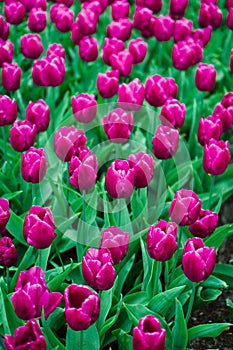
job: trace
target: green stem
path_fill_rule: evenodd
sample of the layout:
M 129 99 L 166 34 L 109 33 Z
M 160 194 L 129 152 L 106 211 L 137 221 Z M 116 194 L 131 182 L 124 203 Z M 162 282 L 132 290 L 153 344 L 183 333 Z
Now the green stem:
M 57 253 L 58 258 L 62 267 L 63 273 L 65 270 L 62 258 L 58 248 L 57 244 L 54 243 L 55 249 Z
M 153 289 L 153 295 L 156 295 L 158 289 L 158 285 L 161 271 L 161 262 L 159 261 L 155 261 L 155 259 L 153 263 L 155 267 L 155 263 L 157 264 L 155 273 L 155 277 Z
M 39 267 L 43 268 L 42 267 L 42 250 L 40 249 L 38 249 L 38 263 Z
M 80 330 L 80 350 L 83 350 L 83 339 L 84 341 L 83 337 L 84 339 L 83 335 L 84 335 L 82 330 L 81 332 Z
M 194 282 L 193 281 L 192 286 L 191 294 L 190 298 L 187 312 L 186 317 L 186 323 L 188 323 L 191 313 L 192 310 L 195 297 L 196 287 L 196 283 Z
M 10 268 L 6 267 L 5 272 L 6 272 L 6 276 L 7 288 L 7 293 L 11 292 L 10 291 L 10 282 L 9 269 Z
M 215 182 L 215 176 L 213 175 L 211 175 L 211 182 L 209 194 L 208 209 L 211 209 L 211 202 L 214 188 Z
M 164 266 L 164 275 L 165 285 L 166 287 L 169 283 L 169 270 L 168 261 L 165 261 Z
M 169 282 L 170 283 L 172 282 L 174 275 L 174 274 L 178 260 L 179 256 L 179 251 L 181 247 L 182 237 L 182 232 L 183 230 L 181 225 L 180 228 L 178 232 L 178 239 L 177 246 L 178 244 L 177 251 L 175 253 L 173 266 L 170 277 Z
M 8 158 L 7 154 L 7 150 L 8 136 L 7 138 L 8 132 L 8 127 L 6 126 L 2 128 L 2 135 L 4 146 L 3 144 L 4 149 L 3 147 L 4 153 L 4 161 L 7 162 Z

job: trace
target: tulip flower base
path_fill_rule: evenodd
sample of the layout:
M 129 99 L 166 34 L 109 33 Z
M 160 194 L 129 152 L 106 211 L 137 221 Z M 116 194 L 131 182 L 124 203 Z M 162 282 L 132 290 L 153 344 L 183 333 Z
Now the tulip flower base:
M 32 349 L 49 350 L 116 350 L 232 349 L 233 297 L 233 224 L 232 220 L 233 174 L 232 154 L 233 138 L 233 46 L 232 41 L 233 19 L 233 1 L 181 0 L 98 0 L 94 1 L 72 0 L 14 0 L 0 2 L 0 259 L 0 348 L 4 350 Z

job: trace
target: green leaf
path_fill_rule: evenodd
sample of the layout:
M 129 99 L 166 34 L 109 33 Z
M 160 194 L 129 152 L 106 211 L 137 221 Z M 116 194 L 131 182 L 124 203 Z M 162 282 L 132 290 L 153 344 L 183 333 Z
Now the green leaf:
M 9 200 L 10 200 L 16 197 L 22 193 L 24 191 L 20 190 L 22 191 L 11 192 L 13 193 L 7 193 L 1 196 L 1 197 L 6 199 Z
M 207 245 L 209 247 L 214 247 L 217 249 L 218 249 L 226 238 L 232 236 L 233 234 L 233 226 L 231 223 L 230 225 L 226 225 L 218 227 L 209 237 L 205 239 L 205 245 Z
M 46 343 L 48 347 L 48 350 L 53 350 L 57 348 L 57 349 L 62 350 L 66 350 L 66 348 L 60 341 L 53 332 L 48 322 L 43 319 L 43 317 L 42 316 L 43 333 L 46 339 Z
M 21 243 L 24 245 L 28 246 L 28 245 L 23 236 L 23 223 L 24 225 L 23 219 L 19 216 L 18 216 L 12 211 L 11 210 L 10 218 L 8 222 L 6 227 L 7 229 L 10 233 L 15 238 Z
M 206 287 L 216 289 L 224 289 L 228 288 L 228 286 L 226 282 L 221 279 L 216 277 L 217 276 L 211 275 L 210 275 L 207 280 L 203 281 L 201 285 L 202 287 Z
M 233 265 L 225 264 L 221 264 L 219 263 L 218 265 L 217 263 L 213 272 L 213 274 L 224 281 L 228 284 L 230 289 L 233 289 Z
M 71 271 L 81 265 L 81 263 L 77 263 L 75 264 L 72 262 L 70 263 L 66 269 L 66 270 L 60 273 L 50 281 L 48 283 L 48 288 L 49 288 L 51 292 L 56 291 L 59 289 L 59 288 Z
M 172 332 L 173 339 L 172 340 L 172 350 L 185 350 L 188 342 L 188 334 L 187 327 L 181 303 L 178 299 L 176 299 L 175 316 L 174 326 Z
M 132 343 L 132 336 L 128 335 L 126 332 L 121 329 L 119 330 L 119 329 L 112 332 L 117 338 L 118 340 L 118 349 L 123 350 L 133 350 Z
M 101 304 L 100 310 L 100 314 L 97 323 L 97 328 L 100 329 L 104 324 L 110 309 L 112 304 L 112 300 L 113 292 L 115 288 L 117 282 L 115 280 L 114 286 L 110 289 L 101 291 L 100 298 L 100 306 Z
M 36 265 L 40 266 L 42 269 L 42 270 L 46 271 L 46 269 L 50 253 L 51 249 L 51 246 L 45 249 L 41 249 L 40 252 L 38 249 L 38 257 L 36 263 Z
M 193 327 L 188 330 L 188 335 L 189 341 L 193 339 L 207 337 L 214 337 L 212 338 L 219 336 L 223 331 L 229 329 L 227 328 L 232 326 L 232 324 L 230 323 L 214 323 L 210 324 L 204 324 L 196 326 Z
M 102 328 L 101 328 L 99 333 L 101 338 L 101 343 L 105 334 L 112 326 L 115 322 L 116 322 L 121 310 L 122 306 L 122 294 L 120 297 L 119 303 L 118 301 L 116 312 L 115 315 L 108 319 L 106 321 Z
M 146 243 L 141 239 L 140 239 L 142 255 L 143 265 L 144 276 L 142 288 L 143 291 L 146 291 L 149 281 L 151 277 L 152 266 L 153 264 L 153 260 L 150 258 L 146 248 Z
M 144 291 L 140 291 L 135 293 L 126 295 L 123 300 L 124 300 L 124 303 L 129 304 L 138 304 L 147 305 L 148 303 L 148 294 Z
M 135 260 L 135 255 L 132 255 L 126 262 L 127 256 L 121 263 L 121 265 L 119 271 L 117 268 L 118 281 L 115 291 L 115 295 L 120 295 L 120 294 L 122 291 L 123 286 L 126 280 L 128 275 L 131 270 Z

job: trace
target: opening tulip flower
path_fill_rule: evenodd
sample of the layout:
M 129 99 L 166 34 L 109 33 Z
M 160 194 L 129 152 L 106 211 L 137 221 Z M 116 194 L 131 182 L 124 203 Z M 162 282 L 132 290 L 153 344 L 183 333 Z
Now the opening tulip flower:
M 46 173 L 47 167 L 47 159 L 45 154 L 44 149 L 40 148 L 38 149 L 34 147 L 30 147 L 26 153 L 22 153 L 21 168 L 22 176 L 25 181 L 33 183 L 37 183 L 41 182 L 44 177 Z
M 2 266 L 9 267 L 13 266 L 17 262 L 18 256 L 16 248 L 11 239 L 12 238 L 6 237 L 4 237 L 0 239 L 0 265 Z
M 128 161 L 131 167 L 134 171 L 134 184 L 136 188 L 143 188 L 147 186 L 148 186 L 152 179 L 154 174 L 154 169 L 155 163 L 153 158 L 151 155 L 144 152 L 138 152 L 140 153 L 130 155 L 129 154 Z
M 153 151 L 154 155 L 159 159 L 161 159 L 165 160 L 173 157 L 176 153 L 178 148 L 179 142 L 179 134 L 178 130 L 175 129 L 165 125 L 159 125 L 157 129 L 155 134 L 152 139 Z
M 208 210 L 201 209 L 198 219 L 192 224 L 189 227 L 190 232 L 195 236 L 199 237 L 204 238 L 212 234 L 215 230 L 218 224 L 218 214 L 219 213 Z
M 9 220 L 10 216 L 10 209 L 9 202 L 8 200 L 4 198 L 0 198 L 0 233 L 4 230 Z
M 130 136 L 134 123 L 133 114 L 130 112 L 125 112 L 124 109 L 120 108 L 116 108 L 105 116 L 102 121 L 103 128 L 108 138 L 111 142 L 118 143 L 126 143 L 128 140 Z
M 206 173 L 217 176 L 223 174 L 226 170 L 230 161 L 230 145 L 228 141 L 224 142 L 225 141 L 217 141 L 213 139 L 210 139 L 209 143 L 204 146 L 203 167 Z

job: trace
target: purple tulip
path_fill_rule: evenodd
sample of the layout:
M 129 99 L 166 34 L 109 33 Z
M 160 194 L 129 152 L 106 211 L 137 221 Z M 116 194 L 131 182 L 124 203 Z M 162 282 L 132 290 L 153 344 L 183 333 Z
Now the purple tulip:
M 230 92 L 226 93 L 223 97 L 221 101 L 222 105 L 226 108 L 233 107 L 233 92 Z
M 117 21 L 123 18 L 128 18 L 129 16 L 130 9 L 130 5 L 127 1 L 117 0 L 118 1 L 114 1 L 111 6 L 111 11 L 112 19 L 115 21 Z
M 10 217 L 10 211 L 9 202 L 8 200 L 4 198 L 0 198 L 0 233 L 4 230 L 7 224 Z
M 6 95 L 0 95 L 0 126 L 3 126 L 13 124 L 17 117 L 18 112 L 18 108 L 17 103 L 15 99 L 11 99 Z
M 128 40 L 130 38 L 132 30 L 132 23 L 129 18 L 123 18 L 117 21 L 114 21 L 110 24 L 107 27 L 107 37 L 111 38 L 115 38 L 124 42 Z
M 209 143 L 204 146 L 203 167 L 206 173 L 217 176 L 223 174 L 227 168 L 230 161 L 231 156 L 230 155 L 230 145 L 228 141 L 224 142 L 225 141 L 219 141 L 212 139 L 210 139 Z
M 14 50 L 14 46 L 10 40 L 2 40 L 0 37 L 0 67 L 2 67 L 5 62 L 7 63 L 11 63 L 13 59 Z
M 24 237 L 28 244 L 38 249 L 44 249 L 49 247 L 52 243 L 56 236 L 54 220 L 52 212 L 49 208 L 43 208 L 39 206 L 31 206 L 29 213 L 25 216 L 23 231 Z
M 20 0 L 20 1 L 24 6 L 27 12 L 28 11 L 29 11 L 33 9 L 34 8 L 40 8 L 44 10 L 45 12 L 47 8 L 47 1 L 45 0 Z
M 18 152 L 23 152 L 29 149 L 35 143 L 36 139 L 36 134 L 37 134 L 36 130 L 36 126 L 31 124 L 28 120 L 24 121 L 18 120 L 20 121 L 15 121 L 11 129 L 10 130 L 10 143 L 13 149 Z
M 86 36 L 85 36 L 80 40 L 79 45 L 79 55 L 82 60 L 86 62 L 90 62 L 95 61 L 98 57 L 98 42 L 95 38 Z
M 86 253 L 82 260 L 82 270 L 83 276 L 86 282 L 93 288 L 99 290 L 105 290 L 109 289 L 113 286 L 115 279 L 115 270 L 113 266 L 113 263 L 110 251 L 107 249 L 101 249 L 89 248 Z
M 192 66 L 200 62 L 203 56 L 203 48 L 201 45 L 200 41 L 196 41 L 190 37 L 188 37 L 188 38 L 182 41 L 177 42 L 173 47 L 172 52 L 172 62 L 174 67 L 179 70 L 186 70 Z
M 108 0 L 97 0 L 99 1 L 94 1 L 90 2 L 84 1 L 82 4 L 82 10 L 90 10 L 97 14 L 98 16 L 99 17 L 101 13 L 103 13 L 106 9 L 108 5 Z
M 159 125 L 153 138 L 152 137 L 153 152 L 155 156 L 159 159 L 161 159 L 165 160 L 173 157 L 176 153 L 178 148 L 179 142 L 179 134 L 178 130 L 168 127 L 170 126 Z
M 102 231 L 101 235 L 100 246 L 102 248 L 108 249 L 110 251 L 112 259 L 114 264 L 118 264 L 119 262 L 123 260 L 127 253 L 130 237 L 129 233 L 121 231 L 117 226 L 112 226 Z
M 123 109 L 119 108 L 117 108 L 107 114 L 103 119 L 102 122 L 104 130 L 108 138 L 111 142 L 118 143 L 126 143 L 128 140 L 130 136 L 133 126 L 134 122 L 132 113 L 130 112 L 126 113 Z
M 31 124 L 35 125 L 37 133 L 43 132 L 47 130 L 50 122 L 50 109 L 43 99 L 40 99 L 35 102 L 30 101 L 27 106 L 26 111 L 26 120 L 30 122 Z
M 85 124 L 90 122 L 96 117 L 97 111 L 97 103 L 94 95 L 90 95 L 85 93 L 82 93 L 77 96 L 73 96 L 72 99 L 72 111 L 75 118 L 78 122 L 85 123 Z
M 135 11 L 133 20 L 133 24 L 136 29 L 140 30 L 143 37 L 148 38 L 153 36 L 154 35 L 153 26 L 153 19 L 154 19 L 152 10 L 149 9 L 149 8 L 137 6 Z
M 133 329 L 133 350 L 164 350 L 165 348 L 166 334 L 166 330 L 162 328 L 161 327 L 159 320 L 155 317 L 151 315 L 147 315 L 139 320 L 138 326 Z
M 208 210 L 201 209 L 198 219 L 192 224 L 189 227 L 190 232 L 195 236 L 199 237 L 204 238 L 211 235 L 215 230 L 218 224 L 218 214 L 219 213 Z
M 0 239 L 0 265 L 2 266 L 9 267 L 14 266 L 18 258 L 18 256 L 16 248 L 11 239 L 12 238 L 6 237 L 4 237 Z M 1 217 L 0 219 L 1 221 Z
M 41 182 L 44 177 L 46 173 L 47 167 L 47 161 L 45 153 L 43 148 L 40 148 L 30 147 L 28 151 L 26 153 L 22 153 L 21 168 L 22 176 L 25 181 L 33 183 L 37 183 Z
M 129 44 L 129 51 L 133 57 L 133 64 L 137 64 L 141 63 L 145 59 L 147 52 L 148 45 L 147 44 L 143 39 L 139 38 L 133 40 L 131 40 Z
M 21 68 L 15 63 L 16 64 L 5 63 L 7 62 L 3 63 L 2 74 L 2 85 L 5 90 L 10 91 L 15 91 L 20 88 L 20 82 L 22 73 Z
M 165 78 L 157 74 L 155 75 L 147 78 L 145 86 L 145 97 L 148 103 L 153 106 L 156 107 L 162 106 L 170 96 L 176 98 L 178 91 L 178 87 L 174 79 L 172 78 Z
M 10 297 L 17 316 L 21 319 L 25 320 L 29 320 L 33 318 L 41 318 L 42 310 L 44 308 L 45 320 L 51 314 L 60 303 L 62 299 L 62 294 L 58 292 L 54 292 L 50 293 L 44 278 L 44 273 L 42 269 L 38 266 L 33 266 L 25 272 L 23 271 L 20 272 L 17 281 L 14 294 Z
M 181 189 L 175 193 L 174 199 L 171 203 L 169 211 L 169 215 L 170 215 L 173 221 L 182 226 L 190 225 L 194 223 L 198 218 L 200 213 L 201 207 L 201 201 L 197 195 L 191 190 Z
M 136 4 L 138 7 L 147 8 L 154 12 L 152 13 L 157 13 L 161 11 L 162 7 L 162 0 L 136 0 Z
M 7 40 L 9 36 L 10 27 L 8 23 L 4 20 L 4 19 L 0 14 L 0 38 L 4 40 Z
M 173 126 L 173 127 L 178 129 L 182 127 L 184 123 L 186 114 L 186 108 L 185 104 L 180 103 L 179 101 L 173 98 L 169 98 L 162 107 L 160 114 L 160 119 L 163 125 Z
M 211 38 L 212 34 L 212 26 L 208 26 L 204 28 L 199 28 L 194 31 L 193 30 L 192 37 L 196 42 L 201 42 L 203 47 L 205 47 L 209 42 Z
M 227 0 L 226 3 L 226 8 L 229 10 L 232 6 L 233 8 L 233 0 Z
M 199 143 L 203 146 L 206 144 L 208 144 L 210 139 L 212 138 L 216 140 L 219 140 L 222 133 L 222 123 L 220 119 L 216 119 L 216 118 L 212 116 L 208 116 L 210 117 L 204 118 L 202 117 L 200 120 L 198 130 L 198 139 Z
M 188 1 L 190 0 L 171 0 L 170 3 L 170 8 L 169 12 L 170 16 L 174 19 L 179 19 L 184 17 L 185 12 L 188 5 Z
M 6 2 L 4 6 L 4 14 L 8 23 L 15 25 L 17 25 L 23 22 L 26 12 L 26 10 L 22 3 L 19 1 L 8 1 L 10 2 Z
M 66 321 L 71 328 L 76 331 L 85 330 L 90 327 L 94 323 L 95 323 L 99 316 L 100 310 L 100 300 L 99 296 L 96 292 L 92 291 L 86 286 L 82 285 L 72 284 L 66 288 L 64 292 L 65 308 L 65 315 Z
M 129 51 L 127 50 L 123 50 L 116 54 L 113 54 L 110 56 L 110 60 L 111 66 L 113 70 L 118 70 L 120 75 L 125 77 L 129 76 L 132 70 L 133 61 L 133 57 Z
M 55 25 L 58 31 L 62 32 L 60 33 L 65 33 L 71 30 L 74 19 L 74 14 L 72 10 L 71 10 L 63 4 L 56 4 L 51 6 L 50 15 L 51 20 Z
M 149 154 L 142 152 L 138 152 L 140 153 L 129 155 L 128 160 L 129 163 L 131 168 L 133 168 L 134 172 L 134 184 L 136 188 L 143 188 L 148 186 L 152 179 L 154 174 L 154 169 L 155 163 L 153 157 Z
M 150 257 L 158 261 L 166 261 L 172 258 L 173 255 L 177 249 L 177 234 L 178 228 L 175 222 L 168 222 L 161 220 L 155 225 L 150 226 L 147 237 L 147 249 Z
M 45 29 L 47 24 L 46 11 L 43 10 L 39 8 L 33 8 L 30 12 L 28 18 L 28 27 L 30 31 L 35 32 L 41 32 Z
M 6 347 L 7 350 L 28 350 L 35 349 L 46 350 L 47 346 L 46 347 L 46 342 L 42 332 L 38 324 L 35 320 L 31 319 L 24 326 L 18 327 L 15 331 L 13 336 L 11 335 L 5 335 L 4 339 L 4 343 Z
M 97 88 L 100 95 L 104 98 L 110 98 L 114 96 L 118 92 L 119 80 L 119 75 L 118 71 L 108 71 L 105 73 L 99 73 L 97 77 Z
M 99 18 L 99 14 L 87 8 L 87 9 L 80 11 L 77 17 L 77 21 L 80 33 L 84 36 L 86 36 L 91 35 L 95 33 L 97 29 L 97 26 Z
M 49 57 L 60 57 L 64 59 L 65 59 L 66 54 L 65 50 L 61 44 L 55 43 L 53 43 L 49 45 L 47 51 L 46 56 Z
M 119 53 L 119 52 L 124 50 L 124 42 L 115 38 L 105 38 L 104 43 L 102 50 L 103 51 L 102 58 L 105 64 L 110 65 L 111 65 L 110 60 L 111 55 Z
M 55 1 L 59 4 L 63 4 L 67 7 L 71 7 L 73 5 L 74 1 L 75 0 L 57 0 Z
M 231 106 L 229 106 L 225 107 L 220 101 L 215 107 L 212 113 L 213 118 L 217 121 L 218 120 L 220 120 L 222 124 L 222 131 L 225 132 L 231 129 L 233 124 L 233 105 Z
M 71 39 L 75 45 L 79 45 L 80 41 L 83 37 L 83 36 L 79 28 L 79 24 L 78 22 L 74 22 L 72 25 L 71 32 Z
M 206 27 L 210 24 L 213 28 L 217 28 L 221 26 L 223 16 L 221 10 L 216 5 L 211 3 L 207 4 L 202 2 L 200 8 L 198 19 L 200 26 L 205 27 Z
M 35 59 L 39 57 L 42 54 L 43 50 L 42 42 L 41 41 L 41 37 L 37 34 L 24 34 L 20 39 L 20 46 L 22 54 L 28 59 Z
M 226 20 L 226 23 L 229 29 L 232 30 L 233 30 L 233 7 L 229 8 Z
M 154 35 L 156 39 L 157 40 L 162 42 L 167 41 L 168 41 L 173 37 L 174 27 L 175 22 L 174 21 L 170 16 L 166 16 L 160 15 L 159 17 L 155 17 L 154 23 L 153 25 Z
M 210 275 L 215 267 L 216 261 L 216 252 L 215 248 L 210 248 L 205 246 L 201 238 L 195 237 L 186 241 L 182 257 L 182 266 L 184 273 L 190 280 L 194 282 L 198 282 L 206 280 Z
M 38 60 L 34 61 L 32 69 L 32 77 L 34 84 L 38 85 L 39 86 L 53 86 L 53 87 L 61 85 L 65 77 L 65 60 L 61 57 L 55 56 L 51 57 L 45 57 L 40 60 Z
M 198 67 L 196 71 L 195 80 L 196 87 L 201 91 L 211 91 L 215 88 L 216 80 L 216 70 L 214 66 L 214 65 L 211 64 L 199 63 Z
M 193 22 L 192 21 L 185 18 L 183 18 L 176 21 L 175 22 L 173 35 L 174 37 L 174 41 L 176 42 L 185 40 L 188 37 L 192 34 L 193 24 Z
M 132 111 L 138 111 L 142 107 L 144 99 L 145 91 L 145 89 L 143 85 L 138 78 L 135 78 L 134 80 L 127 84 L 123 83 L 123 84 L 119 86 L 118 93 L 118 104 L 121 108 Z
M 132 195 L 134 188 L 134 170 L 130 168 L 129 162 L 125 160 L 120 160 L 118 159 L 111 163 L 106 173 L 105 182 L 106 180 L 106 187 L 107 191 L 111 197 L 116 198 L 128 198 Z

